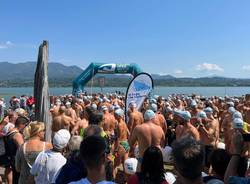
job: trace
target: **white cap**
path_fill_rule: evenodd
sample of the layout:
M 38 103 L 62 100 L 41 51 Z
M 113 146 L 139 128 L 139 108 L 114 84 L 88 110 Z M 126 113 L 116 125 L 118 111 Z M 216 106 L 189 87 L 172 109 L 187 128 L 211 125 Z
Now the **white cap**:
M 243 119 L 243 118 L 242 114 L 238 111 L 235 111 L 233 114 L 233 119 L 238 118 Z
M 116 111 L 115 109 L 115 114 L 120 117 L 124 116 L 124 111 L 121 109 L 117 109 Z
M 97 110 L 97 106 L 94 102 L 91 106 L 91 108 L 94 108 L 92 109 Z
M 228 104 L 227 105 L 231 106 L 229 107 L 234 107 L 234 102 L 230 101 L 226 103 Z
M 232 114 L 236 111 L 234 107 L 229 107 L 228 111 L 231 115 Z
M 233 120 L 233 128 L 242 129 L 243 127 L 243 123 L 244 123 L 242 119 L 240 118 L 236 118 L 234 119 Z
M 197 117 L 202 119 L 206 119 L 207 117 L 206 113 L 204 111 L 200 111 L 197 115 Z
M 68 130 L 64 129 L 60 129 L 62 130 L 57 131 L 54 136 L 53 138 L 53 142 L 52 143 L 54 147 L 58 149 L 62 149 L 67 146 L 67 145 L 69 141 L 71 136 Z
M 155 103 L 150 104 L 150 107 L 149 107 L 152 111 L 157 112 L 158 107 L 157 106 Z
M 136 173 L 137 166 L 138 162 L 137 159 L 133 158 L 127 158 L 129 159 L 125 160 L 124 165 L 126 175 L 127 174 L 132 175 Z
M 136 108 L 137 105 L 136 105 L 135 101 L 131 101 L 129 104 L 130 109 L 131 107 Z
M 145 121 L 150 121 L 150 120 L 155 118 L 155 114 L 152 110 L 148 110 L 144 113 L 144 117 Z
M 103 105 L 105 106 L 102 106 L 102 111 L 107 111 L 108 110 L 107 106 Z

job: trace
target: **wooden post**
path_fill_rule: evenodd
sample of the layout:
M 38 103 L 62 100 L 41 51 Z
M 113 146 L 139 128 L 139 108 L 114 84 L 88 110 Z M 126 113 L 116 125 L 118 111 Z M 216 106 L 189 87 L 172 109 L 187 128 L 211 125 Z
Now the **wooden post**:
M 45 136 L 45 140 L 51 142 L 51 136 L 52 132 L 51 128 L 52 124 L 52 119 L 50 111 L 50 101 L 49 94 L 48 73 L 48 41 L 42 41 L 44 42 L 40 45 L 39 50 L 37 64 L 34 81 L 34 87 L 35 107 L 35 119 L 38 121 L 44 122 L 45 124 L 46 129 Z

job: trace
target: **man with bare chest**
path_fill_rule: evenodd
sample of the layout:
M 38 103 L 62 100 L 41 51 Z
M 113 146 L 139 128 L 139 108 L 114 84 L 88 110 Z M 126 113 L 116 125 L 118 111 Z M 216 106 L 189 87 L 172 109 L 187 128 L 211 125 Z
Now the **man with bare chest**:
M 108 109 L 107 106 L 102 106 L 103 115 L 103 119 L 102 126 L 103 130 L 110 136 L 113 136 L 114 135 L 114 131 L 116 123 L 116 119 L 115 119 L 114 115 L 110 114 Z
M 161 127 L 157 125 L 153 122 L 155 117 L 155 113 L 151 110 L 147 110 L 144 115 L 145 123 L 144 123 L 140 125 L 136 126 L 130 137 L 129 142 L 130 147 L 134 148 L 136 142 L 138 142 L 139 154 L 138 165 L 140 165 L 142 160 L 141 160 L 143 156 L 146 149 L 150 146 L 155 146 L 160 148 L 164 146 L 165 144 L 165 135 Z
M 120 165 L 120 163 L 124 164 L 125 161 L 128 157 L 128 153 L 130 148 L 129 145 L 128 140 L 129 132 L 126 124 L 124 120 L 124 111 L 121 109 L 117 109 L 115 112 L 115 117 L 117 121 L 116 129 L 115 133 L 116 135 L 115 150 L 116 156 L 115 163 L 115 167 Z
M 234 107 L 229 107 L 227 113 L 222 122 L 221 128 L 223 129 L 224 137 L 224 141 L 226 148 L 227 151 L 230 151 L 231 143 L 231 134 L 233 129 L 232 122 L 233 119 L 232 116 L 235 111 Z
M 190 112 L 186 111 L 180 111 L 178 110 L 174 112 L 175 116 L 174 115 L 175 120 L 178 124 L 176 128 L 176 139 L 178 140 L 185 136 L 191 135 L 195 140 L 200 140 L 200 135 L 197 129 L 192 125 L 190 121 L 191 117 L 191 116 Z
M 167 126 L 165 118 L 158 109 L 156 104 L 151 104 L 150 107 L 151 110 L 154 111 L 154 112 L 156 116 L 154 123 L 162 128 L 163 131 L 166 135 L 167 130 Z
M 137 110 L 136 109 L 136 104 L 135 102 L 131 102 L 129 105 L 129 117 L 128 128 L 131 133 L 132 133 L 132 132 L 137 125 L 141 125 L 144 122 L 142 113 L 141 113 Z

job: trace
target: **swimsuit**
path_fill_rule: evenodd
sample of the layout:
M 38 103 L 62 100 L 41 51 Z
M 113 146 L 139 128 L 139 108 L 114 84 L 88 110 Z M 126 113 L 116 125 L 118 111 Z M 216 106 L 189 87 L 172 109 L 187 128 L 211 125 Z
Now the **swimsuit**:
M 126 152 L 128 152 L 130 148 L 128 141 L 120 141 L 120 145 L 124 148 Z

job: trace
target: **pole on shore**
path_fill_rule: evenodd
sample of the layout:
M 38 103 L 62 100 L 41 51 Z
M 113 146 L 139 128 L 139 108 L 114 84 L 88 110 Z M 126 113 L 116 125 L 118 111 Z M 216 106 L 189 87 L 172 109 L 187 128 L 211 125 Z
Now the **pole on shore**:
M 37 121 L 44 122 L 45 124 L 46 129 L 45 134 L 45 140 L 49 142 L 51 142 L 51 136 L 52 132 L 51 128 L 52 124 L 52 117 L 50 111 L 50 101 L 49 94 L 48 73 L 48 41 L 43 41 L 43 42 L 39 47 L 38 57 L 35 75 L 34 82 L 34 88 L 35 108 L 35 118 Z

